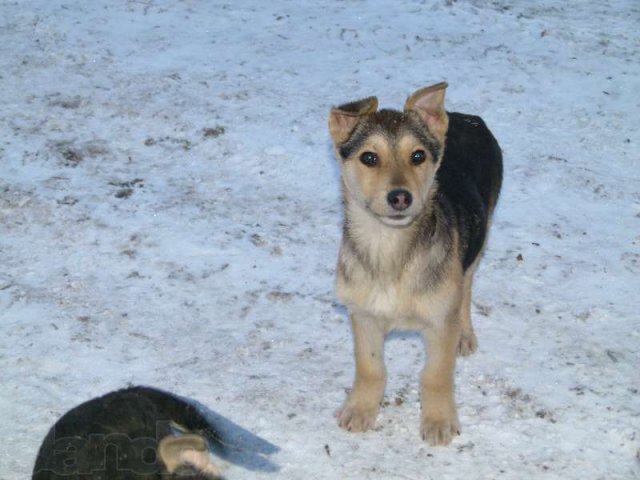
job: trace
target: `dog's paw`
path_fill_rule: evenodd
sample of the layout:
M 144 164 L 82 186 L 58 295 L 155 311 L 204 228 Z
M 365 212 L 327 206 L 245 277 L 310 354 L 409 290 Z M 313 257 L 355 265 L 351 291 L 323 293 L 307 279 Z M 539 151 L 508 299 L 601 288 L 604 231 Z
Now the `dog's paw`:
M 336 416 L 339 426 L 344 429 L 353 432 L 364 432 L 373 429 L 378 412 L 378 408 L 363 408 L 357 405 L 346 404 L 341 409 L 337 411 Z
M 451 418 L 441 419 L 434 419 L 424 418 L 422 421 L 421 432 L 423 440 L 433 446 L 445 446 L 450 444 L 454 436 L 461 434 L 458 419 L 455 416 Z
M 457 355 L 463 357 L 468 356 L 476 352 L 478 347 L 478 343 L 477 338 L 474 332 L 462 332 L 458 343 L 457 350 Z

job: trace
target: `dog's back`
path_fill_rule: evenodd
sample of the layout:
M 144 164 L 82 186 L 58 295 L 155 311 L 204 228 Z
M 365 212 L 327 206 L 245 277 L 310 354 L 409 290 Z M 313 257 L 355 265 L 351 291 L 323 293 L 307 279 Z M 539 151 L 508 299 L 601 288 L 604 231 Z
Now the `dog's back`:
M 438 184 L 438 199 L 443 208 L 449 210 L 453 215 L 448 217 L 457 219 L 460 238 L 463 269 L 465 270 L 475 261 L 483 246 L 486 239 L 488 222 L 498 199 L 502 181 L 502 154 L 498 143 L 481 118 L 477 116 L 458 113 L 449 113 L 449 128 L 447 133 L 444 158 L 436 176 Z

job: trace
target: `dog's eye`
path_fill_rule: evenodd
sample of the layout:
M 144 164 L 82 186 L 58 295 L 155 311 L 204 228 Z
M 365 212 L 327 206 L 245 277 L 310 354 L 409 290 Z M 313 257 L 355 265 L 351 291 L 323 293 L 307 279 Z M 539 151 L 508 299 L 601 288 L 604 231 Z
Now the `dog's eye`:
M 411 160 L 412 164 L 417 166 L 418 165 L 422 164 L 426 159 L 426 153 L 422 150 L 416 150 L 411 156 Z
M 377 165 L 378 163 L 378 155 L 372 152 L 363 152 L 360 157 L 360 161 L 365 165 L 369 167 L 373 167 Z

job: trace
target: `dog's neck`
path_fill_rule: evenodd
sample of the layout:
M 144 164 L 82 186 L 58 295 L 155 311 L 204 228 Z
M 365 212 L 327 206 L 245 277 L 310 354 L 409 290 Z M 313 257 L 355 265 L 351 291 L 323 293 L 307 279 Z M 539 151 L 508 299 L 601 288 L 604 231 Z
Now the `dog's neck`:
M 357 256 L 367 269 L 373 273 L 381 274 L 386 273 L 392 274 L 401 270 L 403 266 L 408 260 L 420 238 L 435 228 L 435 217 L 432 213 L 432 202 L 428 201 L 428 205 L 412 223 L 405 227 L 392 227 L 384 224 L 371 212 L 353 199 L 345 191 L 345 220 L 343 240 L 347 247 L 353 249 Z

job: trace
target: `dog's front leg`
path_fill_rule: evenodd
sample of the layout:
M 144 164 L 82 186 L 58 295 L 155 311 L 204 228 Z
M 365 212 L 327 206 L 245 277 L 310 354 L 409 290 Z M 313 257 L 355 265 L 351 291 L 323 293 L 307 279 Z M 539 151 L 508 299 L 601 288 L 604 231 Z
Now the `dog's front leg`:
M 451 317 L 440 324 L 429 327 L 424 331 L 427 347 L 428 360 L 421 377 L 421 406 L 422 412 L 421 429 L 422 437 L 431 445 L 449 445 L 454 435 L 458 435 L 460 430 L 454 396 L 454 378 L 457 347 L 460 335 L 460 324 L 458 319 Z
M 337 417 L 339 426 L 350 431 L 359 432 L 365 431 L 373 428 L 384 392 L 386 377 L 384 362 L 384 341 L 385 333 L 381 323 L 371 316 L 351 314 L 351 318 L 354 341 L 356 372 L 353 387 L 344 404 L 337 413 Z

